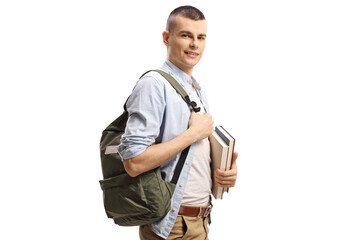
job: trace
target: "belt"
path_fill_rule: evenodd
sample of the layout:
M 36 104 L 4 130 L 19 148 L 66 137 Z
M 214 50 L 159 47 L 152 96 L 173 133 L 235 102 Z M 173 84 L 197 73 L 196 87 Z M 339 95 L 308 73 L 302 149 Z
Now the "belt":
M 212 205 L 210 204 L 209 206 L 205 207 L 199 207 L 185 206 L 181 205 L 179 210 L 178 215 L 192 216 L 195 217 L 205 217 L 209 216 L 210 213 L 212 209 Z

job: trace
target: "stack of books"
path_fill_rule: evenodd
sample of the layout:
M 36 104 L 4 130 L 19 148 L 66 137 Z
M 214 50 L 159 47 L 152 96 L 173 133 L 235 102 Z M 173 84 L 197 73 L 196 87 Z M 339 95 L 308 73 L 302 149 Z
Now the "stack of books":
M 211 151 L 211 159 L 212 159 L 211 163 L 212 173 L 217 169 L 226 170 L 231 170 L 234 149 L 235 143 L 235 139 L 221 126 L 216 126 L 213 134 L 209 136 Z M 215 185 L 214 181 L 213 179 L 212 194 L 216 199 L 223 199 L 223 193 L 228 191 L 228 188 L 220 187 Z

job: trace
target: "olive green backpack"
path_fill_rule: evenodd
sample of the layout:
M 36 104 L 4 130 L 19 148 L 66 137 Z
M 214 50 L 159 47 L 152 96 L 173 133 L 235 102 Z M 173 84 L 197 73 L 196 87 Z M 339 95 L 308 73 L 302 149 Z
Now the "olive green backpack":
M 121 137 L 125 131 L 128 115 L 125 102 L 124 107 L 124 112 L 103 131 L 100 143 L 100 150 L 102 171 L 104 179 L 99 182 L 103 191 L 103 200 L 106 213 L 108 218 L 112 218 L 116 224 L 123 226 L 132 226 L 149 224 L 157 221 L 164 217 L 170 210 L 171 206 L 171 199 L 185 160 L 189 150 L 190 146 L 182 151 L 173 176 L 172 180 L 169 182 L 164 181 L 159 168 L 154 169 L 134 177 L 130 177 L 125 170 L 120 156 L 117 151 Z M 172 85 L 185 101 L 195 112 L 199 111 L 195 102 L 191 102 L 185 91 L 173 77 L 163 71 L 157 70 L 152 70 L 161 74 Z

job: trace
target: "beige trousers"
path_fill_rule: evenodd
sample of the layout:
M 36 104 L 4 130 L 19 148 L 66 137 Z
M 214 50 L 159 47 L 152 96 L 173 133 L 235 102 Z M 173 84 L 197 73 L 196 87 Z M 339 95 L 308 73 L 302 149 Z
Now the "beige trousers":
M 168 236 L 167 240 L 173 240 L 177 239 L 190 240 L 188 239 L 195 240 L 208 240 L 208 231 L 209 233 L 208 224 L 209 218 L 197 217 L 193 217 L 178 215 L 174 225 L 169 236 Z M 141 240 L 164 240 L 162 238 L 153 233 L 151 229 L 146 225 L 144 226 L 140 226 L 139 233 Z

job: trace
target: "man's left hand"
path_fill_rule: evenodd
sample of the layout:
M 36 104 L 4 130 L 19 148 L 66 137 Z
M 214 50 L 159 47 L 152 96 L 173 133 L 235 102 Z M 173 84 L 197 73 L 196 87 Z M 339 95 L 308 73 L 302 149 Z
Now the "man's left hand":
M 222 170 L 218 169 L 214 171 L 214 176 L 215 184 L 218 186 L 226 188 L 234 187 L 236 182 L 237 176 L 237 167 L 236 160 L 238 156 L 238 152 L 234 152 L 233 156 L 233 160 L 231 169 L 227 171 Z

